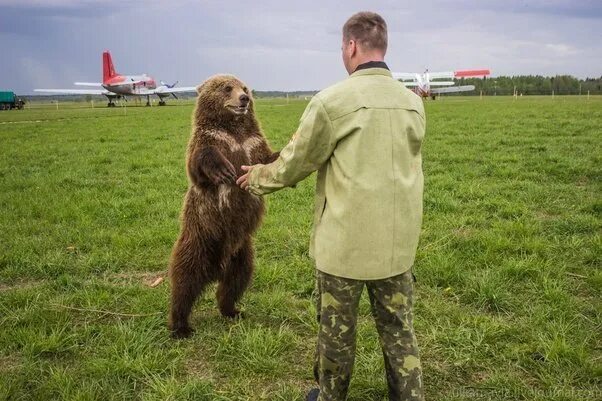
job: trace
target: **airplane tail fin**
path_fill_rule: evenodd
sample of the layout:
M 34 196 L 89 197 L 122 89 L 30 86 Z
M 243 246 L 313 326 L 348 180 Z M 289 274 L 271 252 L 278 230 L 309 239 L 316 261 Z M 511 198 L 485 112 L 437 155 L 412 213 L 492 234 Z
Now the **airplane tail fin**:
M 109 51 L 105 51 L 104 53 L 103 51 L 103 83 L 107 83 L 110 79 L 117 75 L 114 68 L 110 52 Z

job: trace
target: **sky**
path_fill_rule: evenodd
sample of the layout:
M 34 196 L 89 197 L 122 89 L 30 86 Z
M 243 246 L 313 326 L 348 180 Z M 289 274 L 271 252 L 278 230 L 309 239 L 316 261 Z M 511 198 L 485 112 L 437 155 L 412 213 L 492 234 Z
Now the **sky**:
M 101 82 L 101 53 L 106 49 L 111 51 L 116 70 L 124 75 L 146 73 L 157 79 L 172 82 L 178 80 L 180 86 L 192 86 L 217 73 L 233 73 L 255 90 L 318 90 L 344 78 L 346 74 L 340 55 L 342 24 L 355 12 L 366 10 L 378 12 L 386 19 L 389 29 L 389 45 L 386 60 L 392 71 L 400 72 L 445 71 L 461 69 L 491 68 L 493 76 L 528 74 L 552 75 L 569 74 L 582 78 L 602 76 L 602 0 L 445 0 L 399 1 L 310 0 L 298 1 L 268 0 L 264 1 L 140 0 L 0 0 L 0 90 L 13 90 L 20 94 L 31 94 L 34 88 L 72 88 L 75 81 Z

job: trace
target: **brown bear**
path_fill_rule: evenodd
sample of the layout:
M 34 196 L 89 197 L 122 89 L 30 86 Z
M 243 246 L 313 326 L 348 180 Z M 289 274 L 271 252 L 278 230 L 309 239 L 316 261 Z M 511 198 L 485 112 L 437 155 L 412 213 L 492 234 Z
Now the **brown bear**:
M 173 338 L 189 337 L 193 332 L 188 321 L 195 300 L 209 283 L 218 281 L 217 300 L 220 311 L 226 317 L 236 317 L 241 313 L 234 307 L 249 284 L 254 267 L 253 260 L 252 235 L 259 225 L 264 211 L 263 199 L 238 188 L 235 181 L 242 174 L 241 165 L 265 164 L 274 161 L 278 156 L 278 152 L 272 152 L 255 117 L 252 96 L 246 85 L 235 77 L 228 75 L 215 75 L 197 87 L 198 96 L 192 120 L 192 131 L 187 150 L 186 165 L 189 187 L 185 197 L 181 217 L 181 230 L 172 252 L 169 268 L 171 284 L 171 301 L 169 317 L 169 327 Z

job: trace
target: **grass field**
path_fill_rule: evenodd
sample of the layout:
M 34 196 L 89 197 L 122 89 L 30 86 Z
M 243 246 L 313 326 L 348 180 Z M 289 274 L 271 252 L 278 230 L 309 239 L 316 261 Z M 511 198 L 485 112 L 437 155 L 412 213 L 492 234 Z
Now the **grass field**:
M 223 319 L 217 311 L 212 288 L 196 305 L 192 320 L 197 332 L 191 340 L 172 341 L 165 326 L 169 284 L 148 285 L 165 273 L 168 257 L 179 228 L 178 216 L 187 184 L 183 166 L 192 104 L 161 107 L 96 108 L 52 107 L 0 113 L 0 400 L 300 400 L 312 384 L 311 362 L 317 328 L 312 300 L 313 267 L 308 255 L 314 175 L 296 188 L 269 195 L 266 219 L 256 238 L 257 267 L 254 282 L 242 301 L 248 318 L 235 322 Z M 425 216 L 417 263 L 416 329 L 421 349 L 426 392 L 428 400 L 602 400 L 602 271 L 602 98 L 494 98 L 451 98 L 427 103 L 427 138 L 423 149 L 425 177 Z M 366 296 L 362 299 L 356 363 L 349 400 L 368 401 L 386 399 L 383 363 Z M 287 143 L 307 102 L 259 99 L 256 108 L 265 133 L 276 149 Z

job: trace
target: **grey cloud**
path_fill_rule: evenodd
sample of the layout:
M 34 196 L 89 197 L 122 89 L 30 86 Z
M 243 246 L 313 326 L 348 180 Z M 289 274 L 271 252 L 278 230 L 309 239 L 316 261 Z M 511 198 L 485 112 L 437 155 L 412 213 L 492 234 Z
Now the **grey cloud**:
M 256 89 L 320 89 L 346 76 L 340 60 L 340 35 L 342 23 L 353 13 L 368 7 L 366 1 L 346 1 L 308 0 L 304 2 L 287 2 L 272 0 L 257 2 L 180 0 L 176 1 L 122 1 L 30 0 L 12 1 L 0 0 L 0 46 L 5 56 L 16 62 L 0 65 L 0 86 L 29 94 L 34 87 L 71 87 L 75 80 L 98 80 L 100 76 L 100 54 L 105 49 L 111 49 L 118 72 L 126 73 L 146 72 L 166 81 L 179 80 L 182 85 L 197 84 L 213 73 L 234 72 Z M 389 25 L 390 45 L 386 60 L 396 71 L 410 71 L 489 67 L 497 74 L 545 74 L 568 73 L 583 76 L 601 75 L 602 47 L 598 39 L 601 19 L 599 1 L 484 1 L 468 0 L 446 1 L 380 1 L 370 2 L 369 8 L 383 14 Z

